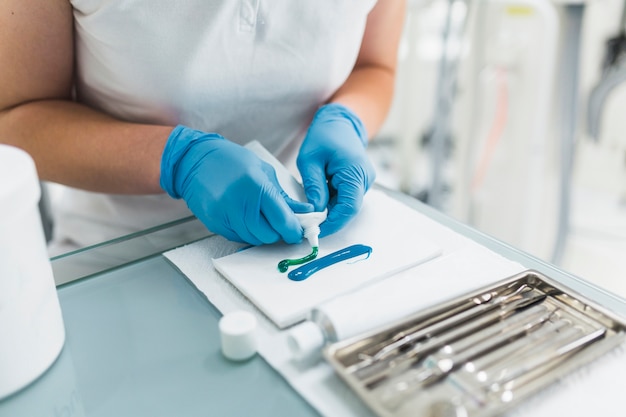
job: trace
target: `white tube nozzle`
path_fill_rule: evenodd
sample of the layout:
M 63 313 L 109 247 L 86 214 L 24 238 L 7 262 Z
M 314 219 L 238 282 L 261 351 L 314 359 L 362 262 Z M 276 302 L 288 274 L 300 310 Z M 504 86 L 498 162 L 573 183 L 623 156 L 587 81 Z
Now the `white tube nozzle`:
M 305 321 L 302 323 L 297 325 L 290 330 L 287 335 L 287 343 L 292 354 L 297 361 L 304 361 L 309 360 L 320 354 L 321 351 L 326 341 L 325 337 L 321 329 L 316 323 L 309 321 Z
M 322 212 L 296 213 L 296 217 L 297 217 L 304 231 L 304 236 L 309 242 L 312 247 L 319 247 L 319 238 L 320 230 L 319 225 L 326 219 L 327 215 L 327 209 Z

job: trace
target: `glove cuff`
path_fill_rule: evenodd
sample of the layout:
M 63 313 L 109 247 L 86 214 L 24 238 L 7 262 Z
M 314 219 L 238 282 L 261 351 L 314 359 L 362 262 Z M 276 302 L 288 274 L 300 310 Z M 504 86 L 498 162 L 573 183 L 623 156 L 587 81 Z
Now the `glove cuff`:
M 368 135 L 365 126 L 359 117 L 349 108 L 339 103 L 329 103 L 320 107 L 316 113 L 314 120 L 320 117 L 340 117 L 349 121 L 353 126 L 364 148 L 367 148 L 368 144 Z
M 173 129 L 168 138 L 162 154 L 160 168 L 160 185 L 163 190 L 173 198 L 178 199 L 182 197 L 177 190 L 177 181 L 176 176 L 179 165 L 187 152 L 196 144 L 207 140 L 224 139 L 221 135 L 208 133 L 190 128 L 182 125 L 178 125 Z

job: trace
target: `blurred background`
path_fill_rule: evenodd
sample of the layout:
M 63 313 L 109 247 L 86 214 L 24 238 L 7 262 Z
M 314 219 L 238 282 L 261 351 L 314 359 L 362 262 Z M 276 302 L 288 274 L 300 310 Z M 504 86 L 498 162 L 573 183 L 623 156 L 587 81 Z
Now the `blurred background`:
M 623 0 L 603 0 L 569 2 L 542 0 L 423 0 L 410 2 L 399 58 L 400 65 L 395 100 L 386 124 L 368 149 L 378 168 L 378 183 L 408 193 L 473 227 L 625 297 L 626 293 L 626 39 Z

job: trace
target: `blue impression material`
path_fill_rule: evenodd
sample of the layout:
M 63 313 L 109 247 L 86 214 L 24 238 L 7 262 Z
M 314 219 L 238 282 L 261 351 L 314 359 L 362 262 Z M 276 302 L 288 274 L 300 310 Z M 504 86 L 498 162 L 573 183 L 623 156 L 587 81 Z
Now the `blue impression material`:
M 315 273 L 327 267 L 345 260 L 366 254 L 368 259 L 372 252 L 372 248 L 366 245 L 356 244 L 337 251 L 315 260 L 292 271 L 288 274 L 288 278 L 294 281 L 301 281 L 306 279 Z

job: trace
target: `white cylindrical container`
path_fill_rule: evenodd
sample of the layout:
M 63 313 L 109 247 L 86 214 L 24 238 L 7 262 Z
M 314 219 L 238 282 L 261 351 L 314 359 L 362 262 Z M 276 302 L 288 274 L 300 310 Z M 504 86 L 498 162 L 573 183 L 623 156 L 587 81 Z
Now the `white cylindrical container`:
M 220 320 L 219 325 L 222 351 L 225 357 L 234 361 L 241 361 L 249 359 L 256 354 L 257 350 L 256 330 L 257 326 L 257 322 L 256 318 L 252 313 L 243 310 L 239 310 L 225 314 Z
M 65 331 L 51 266 L 48 256 L 38 205 L 41 192 L 34 162 L 27 153 L 15 147 L 0 145 L 0 399 L 17 392 L 35 380 L 49 368 L 59 355 L 65 340 Z

